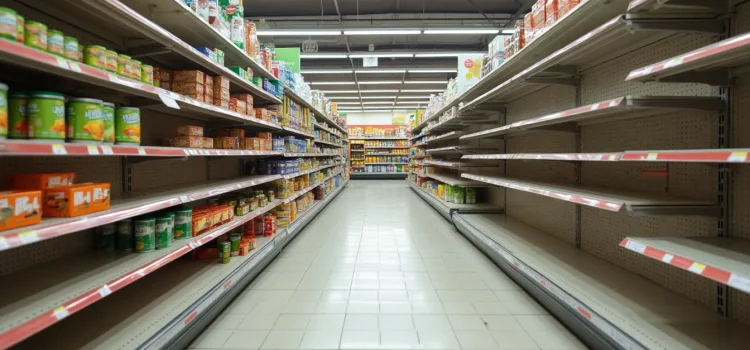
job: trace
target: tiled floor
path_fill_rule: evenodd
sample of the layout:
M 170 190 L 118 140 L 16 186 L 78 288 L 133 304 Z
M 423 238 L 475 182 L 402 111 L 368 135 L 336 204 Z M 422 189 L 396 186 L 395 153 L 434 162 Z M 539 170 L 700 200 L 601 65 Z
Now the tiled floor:
M 190 347 L 196 349 L 585 349 L 579 341 L 466 240 L 459 233 L 401 181 L 373 181 L 361 180 L 352 182 L 227 309 Z

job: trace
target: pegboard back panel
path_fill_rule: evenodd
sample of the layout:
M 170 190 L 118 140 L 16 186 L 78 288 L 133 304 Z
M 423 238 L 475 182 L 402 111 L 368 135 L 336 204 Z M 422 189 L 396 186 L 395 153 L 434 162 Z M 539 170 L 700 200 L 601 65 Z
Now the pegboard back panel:
M 628 82 L 624 81 L 630 71 L 704 46 L 716 41 L 714 37 L 698 34 L 677 34 L 621 56 L 602 64 L 582 72 L 581 81 L 581 104 L 585 105 L 627 95 L 642 96 L 648 95 L 655 96 L 717 96 L 719 89 L 700 84 L 675 84 Z
M 516 122 L 553 113 L 564 110 L 576 107 L 576 87 L 561 85 L 552 85 L 545 88 L 517 99 L 507 104 L 506 124 L 510 124 Z
M 242 170 L 242 159 L 237 157 L 223 157 L 225 158 L 216 157 L 214 158 L 208 158 L 206 166 L 208 167 L 209 175 L 209 179 L 226 179 L 239 177 L 245 174 Z
M 744 1 L 744 3 L 734 8 L 733 27 L 734 33 L 732 34 L 737 35 L 742 34 L 750 31 L 750 3 Z
M 633 253 L 619 246 L 622 239 L 628 236 L 649 237 L 663 236 L 678 237 L 714 237 L 716 233 L 716 220 L 711 218 L 689 217 L 639 217 L 626 215 L 593 208 L 582 207 L 581 217 L 582 249 L 655 282 L 673 291 L 686 296 L 710 308 L 715 307 L 715 294 L 712 283 L 709 279 L 670 266 L 661 262 L 646 258 L 641 255 Z
M 206 157 L 192 157 L 188 158 L 168 159 L 155 160 L 132 164 L 132 192 L 142 192 L 165 187 L 172 187 L 181 185 L 198 183 L 207 180 L 207 161 Z
M 22 247 L 3 251 L 0 252 L 0 276 L 6 275 L 33 266 L 90 250 L 94 247 L 94 230 L 84 230 L 78 232 L 58 237 Z
M 571 244 L 575 244 L 575 223 L 576 219 L 575 210 L 575 204 L 538 195 L 519 191 L 506 189 L 507 193 L 506 215 L 518 220 Z

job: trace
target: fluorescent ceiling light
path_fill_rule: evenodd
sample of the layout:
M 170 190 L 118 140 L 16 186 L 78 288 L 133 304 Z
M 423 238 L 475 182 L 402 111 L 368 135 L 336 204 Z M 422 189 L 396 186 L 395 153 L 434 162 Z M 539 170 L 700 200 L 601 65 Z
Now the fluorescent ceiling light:
M 449 52 L 443 53 L 439 53 L 435 52 L 437 53 L 416 53 L 415 56 L 416 57 L 428 58 L 433 57 L 456 57 L 460 55 L 472 55 L 476 54 L 478 55 L 485 54 L 485 52 L 457 52 L 453 53 Z
M 365 69 L 363 70 L 355 70 L 355 73 L 360 74 L 379 74 L 398 73 L 405 73 L 407 69 L 379 69 L 381 70 L 375 69 Z
M 398 96 L 398 99 L 430 99 L 431 96 Z
M 427 34 L 496 34 L 501 31 L 497 29 L 427 29 L 422 33 Z
M 414 57 L 414 53 L 376 53 L 372 52 L 374 53 L 370 53 L 352 54 L 348 56 L 351 58 L 357 58 L 374 57 L 397 58 L 409 58 Z
M 336 36 L 341 35 L 341 30 L 258 30 L 257 33 L 258 36 Z
M 341 81 L 332 81 L 328 82 L 311 82 L 308 84 L 313 85 L 351 85 L 355 84 L 355 82 Z
M 400 91 L 398 89 L 394 89 L 392 90 L 361 90 L 358 92 L 363 93 L 396 93 Z
M 329 99 L 334 100 L 344 100 L 361 99 L 358 97 L 347 96 L 345 97 L 334 97 L 328 96 Z
M 346 74 L 351 73 L 354 71 L 352 70 L 301 70 L 300 73 L 303 74 Z
M 355 90 L 337 90 L 325 91 L 321 90 L 322 93 L 327 94 L 354 94 L 359 93 Z
M 305 59 L 330 59 L 345 58 L 349 57 L 345 54 L 302 54 L 301 53 L 300 58 Z
M 502 31 L 502 34 L 513 34 L 516 32 L 512 29 L 507 29 Z
M 447 81 L 424 81 L 410 80 L 408 81 L 404 81 L 405 84 L 446 84 L 449 82 Z
M 409 104 L 426 105 L 427 103 L 428 102 L 411 101 L 399 101 L 401 102 L 396 102 L 396 104 Z
M 457 73 L 457 69 L 409 69 L 408 72 L 413 74 L 418 73 Z
M 360 98 L 365 99 L 394 99 L 397 97 L 395 96 L 363 96 Z
M 338 105 L 360 105 L 360 102 L 333 102 L 336 103 Z
M 414 30 L 410 29 L 390 30 L 376 30 L 360 29 L 355 30 L 344 30 L 344 35 L 416 35 L 421 34 L 422 31 L 418 29 Z
M 358 81 L 357 83 L 361 85 L 377 85 L 396 84 L 400 84 L 403 82 L 399 80 L 397 81 Z
M 368 104 L 370 105 L 375 104 L 384 104 L 391 105 L 394 103 L 392 102 L 364 102 L 362 103 L 363 105 Z
M 399 91 L 402 92 L 442 92 L 445 90 L 443 89 L 411 89 L 413 90 L 407 89 L 403 89 Z

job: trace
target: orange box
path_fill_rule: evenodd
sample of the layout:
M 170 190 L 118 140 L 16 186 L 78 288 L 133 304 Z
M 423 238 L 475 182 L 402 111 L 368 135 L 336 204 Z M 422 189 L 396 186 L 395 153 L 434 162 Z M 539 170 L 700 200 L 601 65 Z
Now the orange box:
M 203 137 L 203 143 L 202 148 L 208 149 L 212 149 L 215 148 L 214 145 L 214 139 L 212 138 L 207 137 Z
M 528 44 L 533 40 L 533 34 L 535 26 L 535 24 L 533 20 L 533 13 L 529 13 L 524 16 L 524 41 L 527 45 Z
M 204 102 L 211 105 L 214 105 L 214 100 L 212 95 L 208 95 L 204 94 Z
M 544 33 L 545 25 L 546 21 L 545 10 L 545 0 L 538 0 L 532 7 L 532 13 L 534 24 L 534 29 L 533 38 L 535 39 Z
M 225 136 L 226 137 L 221 137 L 215 138 L 215 144 L 216 148 L 221 149 L 239 149 L 239 140 L 237 137 Z
M 258 138 L 262 138 L 268 140 L 272 140 L 272 133 L 268 132 L 258 132 L 257 135 Z
M 574 8 L 580 3 L 580 0 L 558 0 L 558 19 L 559 19 L 569 12 Z
M 247 106 L 246 102 L 241 100 L 235 99 L 235 111 L 241 114 L 245 115 L 249 114 L 247 112 Z
M 61 186 L 69 186 L 74 183 L 75 173 L 40 173 L 36 174 L 14 174 L 9 176 L 9 188 L 13 190 L 42 190 L 46 188 L 51 188 Z
M 160 81 L 163 85 L 165 83 L 167 84 L 171 84 L 172 80 L 172 71 L 162 68 L 161 67 L 159 71 L 160 77 Z
M 558 17 L 558 0 L 545 0 L 545 26 L 550 27 L 557 21 Z
M 221 90 L 225 90 L 229 91 L 230 87 L 230 81 L 228 77 L 222 76 L 216 76 L 214 77 L 213 78 L 213 85 L 215 89 Z
M 204 135 L 204 131 L 203 127 L 199 126 L 191 125 L 183 125 L 177 127 L 176 134 L 178 136 L 202 136 Z
M 203 137 L 199 136 L 177 136 L 172 139 L 172 147 L 196 148 L 203 148 Z
M 172 74 L 172 83 L 182 82 L 189 83 L 194 83 L 202 85 L 204 84 L 205 77 L 204 73 L 198 70 L 182 70 L 178 71 L 174 71 Z
M 52 188 L 48 188 L 43 191 L 44 195 L 43 215 L 55 217 L 74 217 L 100 211 L 110 209 L 110 183 L 83 183 L 66 186 Z
M 168 82 L 161 81 L 160 83 L 160 87 L 163 89 L 171 91 L 172 89 L 172 84 Z
M 243 138 L 241 142 L 241 148 L 244 150 L 261 150 L 260 147 L 260 140 L 262 139 L 256 138 Z
M 36 190 L 31 191 L 8 191 L 0 192 L 0 231 L 26 226 L 33 225 L 40 223 L 42 215 L 41 205 L 42 201 L 42 191 Z
M 214 98 L 214 105 L 217 106 L 224 108 L 229 109 L 229 100 L 227 99 L 217 99 L 215 95 Z
M 248 113 L 245 114 L 252 114 L 254 99 L 253 101 L 253 96 L 249 94 L 231 94 L 230 96 L 231 98 L 235 98 L 241 101 L 244 101 L 247 107 L 246 106 Z
M 202 95 L 206 92 L 203 84 L 193 83 L 180 82 L 176 82 L 172 84 L 172 91 L 185 95 Z
M 214 85 L 214 77 L 206 74 L 204 77 L 204 85 L 207 87 L 213 87 Z

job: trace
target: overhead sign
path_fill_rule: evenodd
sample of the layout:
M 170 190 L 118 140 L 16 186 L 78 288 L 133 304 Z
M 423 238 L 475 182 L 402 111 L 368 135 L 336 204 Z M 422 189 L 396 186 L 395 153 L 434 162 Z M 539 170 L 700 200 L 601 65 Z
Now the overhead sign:
M 364 57 L 363 60 L 363 67 L 377 67 L 378 65 L 378 57 Z

